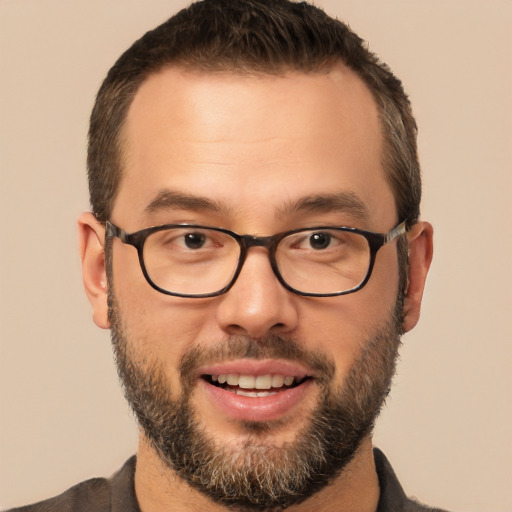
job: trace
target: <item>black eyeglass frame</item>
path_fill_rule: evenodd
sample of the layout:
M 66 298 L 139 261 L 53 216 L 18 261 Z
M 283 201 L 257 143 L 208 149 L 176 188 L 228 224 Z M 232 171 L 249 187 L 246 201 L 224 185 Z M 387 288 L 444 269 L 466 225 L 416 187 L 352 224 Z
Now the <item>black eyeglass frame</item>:
M 240 235 L 232 231 L 223 228 L 189 224 L 168 224 L 150 227 L 131 233 L 126 232 L 109 221 L 105 223 L 107 238 L 118 237 L 122 243 L 135 247 L 138 253 L 139 262 L 144 276 L 149 284 L 156 290 L 166 295 L 188 298 L 204 298 L 220 296 L 228 291 L 235 283 L 240 273 L 247 256 L 248 250 L 252 247 L 265 247 L 269 252 L 269 260 L 273 271 L 279 281 L 286 289 L 295 294 L 308 297 L 324 297 L 339 296 L 353 293 L 363 288 L 367 283 L 371 276 L 377 253 L 381 247 L 407 232 L 407 221 L 404 220 L 386 233 L 378 233 L 351 227 L 316 226 L 291 230 L 268 236 Z M 144 243 L 149 235 L 156 232 L 174 228 L 188 228 L 205 229 L 224 233 L 235 239 L 240 248 L 240 253 L 237 267 L 229 283 L 218 291 L 204 294 L 185 294 L 166 290 L 161 288 L 152 281 L 146 269 L 143 256 Z M 275 255 L 279 244 L 282 239 L 294 234 L 311 230 L 316 231 L 331 230 L 355 233 L 364 236 L 369 244 L 370 252 L 370 260 L 368 270 L 365 277 L 360 284 L 351 289 L 339 292 L 323 293 L 317 293 L 303 292 L 292 287 L 284 280 L 279 271 Z

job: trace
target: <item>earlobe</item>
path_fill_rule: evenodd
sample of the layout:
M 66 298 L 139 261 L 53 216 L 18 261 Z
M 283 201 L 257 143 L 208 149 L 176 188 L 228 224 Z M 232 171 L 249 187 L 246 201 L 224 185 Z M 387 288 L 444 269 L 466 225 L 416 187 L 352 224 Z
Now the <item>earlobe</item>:
M 421 304 L 425 282 L 432 259 L 433 253 L 433 228 L 428 222 L 419 222 L 411 228 L 407 234 L 407 238 L 409 249 L 409 273 L 404 304 L 403 327 L 403 332 L 408 332 L 416 325 L 419 319 Z
M 88 212 L 81 215 L 78 222 L 79 249 L 82 263 L 82 273 L 85 290 L 93 310 L 93 320 L 100 328 L 109 329 L 108 312 L 108 289 L 106 269 L 105 255 L 103 243 L 104 239 L 104 227 L 95 217 L 92 213 Z

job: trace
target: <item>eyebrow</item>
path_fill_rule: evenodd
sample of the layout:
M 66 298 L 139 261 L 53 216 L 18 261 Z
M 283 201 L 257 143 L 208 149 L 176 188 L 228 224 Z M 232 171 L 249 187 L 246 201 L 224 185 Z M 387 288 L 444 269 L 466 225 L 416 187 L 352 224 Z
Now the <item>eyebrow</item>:
M 170 209 L 173 210 L 186 210 L 207 211 L 219 213 L 226 211 L 226 208 L 217 202 L 205 197 L 188 194 L 170 190 L 163 190 L 157 194 L 153 200 L 148 205 L 144 210 L 148 213 L 153 213 L 162 210 Z
M 329 194 L 314 194 L 302 197 L 296 200 L 288 202 L 277 210 L 277 215 L 281 217 L 296 213 L 326 213 L 337 212 L 346 213 L 362 221 L 366 221 L 369 216 L 368 207 L 358 195 L 352 192 L 341 192 Z M 230 214 L 231 209 L 214 200 L 209 198 L 166 189 L 158 193 L 145 209 L 148 214 L 164 210 L 183 210 L 212 212 L 226 215 Z
M 369 214 L 368 207 L 358 195 L 352 192 L 341 192 L 329 194 L 316 194 L 303 197 L 295 201 L 290 202 L 280 209 L 280 216 L 289 213 L 320 213 L 339 212 L 349 214 L 359 220 L 364 221 L 368 220 Z

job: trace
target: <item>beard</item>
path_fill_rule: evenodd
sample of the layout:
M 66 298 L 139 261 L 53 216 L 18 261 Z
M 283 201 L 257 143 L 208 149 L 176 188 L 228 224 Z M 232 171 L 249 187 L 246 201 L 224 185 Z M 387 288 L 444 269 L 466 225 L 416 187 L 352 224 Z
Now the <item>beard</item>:
M 403 298 L 400 293 L 389 320 L 368 338 L 340 388 L 331 383 L 336 368 L 332 358 L 309 350 L 293 339 L 274 335 L 257 340 L 241 336 L 232 337 L 218 346 L 193 347 L 182 357 L 179 372 L 182 392 L 178 400 L 171 399 L 164 361 L 139 361 L 131 349 L 138 341 L 127 338 L 114 292 L 109 292 L 109 315 L 113 345 L 118 371 L 127 399 L 147 439 L 159 455 L 164 464 L 193 487 L 214 501 L 227 507 L 257 510 L 281 510 L 303 501 L 333 481 L 354 457 L 362 441 L 372 432 L 375 421 L 390 389 L 400 343 Z M 195 369 L 206 363 L 241 358 L 264 359 L 282 359 L 304 363 L 315 371 L 315 381 L 321 392 L 308 421 L 297 433 L 294 440 L 277 446 L 265 442 L 264 434 L 279 427 L 280 420 L 265 422 L 239 422 L 246 432 L 242 446 L 218 445 L 201 422 L 201 414 L 192 406 L 192 397 L 195 387 Z
M 183 355 L 179 367 L 179 373 L 182 392 L 180 399 L 172 400 L 164 362 L 140 360 L 131 347 L 137 344 L 137 340 L 129 340 L 124 328 L 122 315 L 115 296 L 112 275 L 112 245 L 106 242 L 105 250 L 107 269 L 110 330 L 118 373 L 128 402 L 147 439 L 166 466 L 191 486 L 215 502 L 231 509 L 278 511 L 305 500 L 332 482 L 353 459 L 363 440 L 372 433 L 375 422 L 389 393 L 396 366 L 402 331 L 404 301 L 409 269 L 407 241 L 401 238 L 397 241 L 399 278 L 397 298 L 387 321 L 373 332 L 364 342 L 362 351 L 351 367 L 345 380 L 339 388 L 333 387 L 332 380 L 336 367 L 332 357 L 309 350 L 291 338 L 272 335 L 257 340 L 242 336 L 231 337 L 220 346 L 193 347 Z M 247 433 L 242 446 L 219 446 L 202 425 L 200 416 L 191 403 L 195 382 L 195 369 L 204 364 L 240 358 L 265 359 L 282 359 L 305 364 L 315 371 L 315 382 L 322 390 L 306 425 L 298 432 L 294 441 L 275 446 L 265 442 L 263 435 L 280 426 L 281 421 L 254 422 L 246 421 L 240 423 Z

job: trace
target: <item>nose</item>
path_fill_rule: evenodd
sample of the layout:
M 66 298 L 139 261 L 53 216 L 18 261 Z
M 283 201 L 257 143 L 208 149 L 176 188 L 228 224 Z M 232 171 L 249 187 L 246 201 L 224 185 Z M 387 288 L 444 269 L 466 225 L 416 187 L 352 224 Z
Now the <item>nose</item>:
M 255 338 L 260 338 L 268 334 L 282 334 L 289 333 L 296 328 L 298 319 L 297 302 L 300 298 L 284 288 L 275 275 L 270 264 L 267 250 L 261 247 L 253 247 L 249 251 L 240 274 L 232 287 L 227 293 L 220 297 L 220 303 L 217 310 L 217 319 L 220 326 L 225 332 L 231 335 L 245 335 Z

